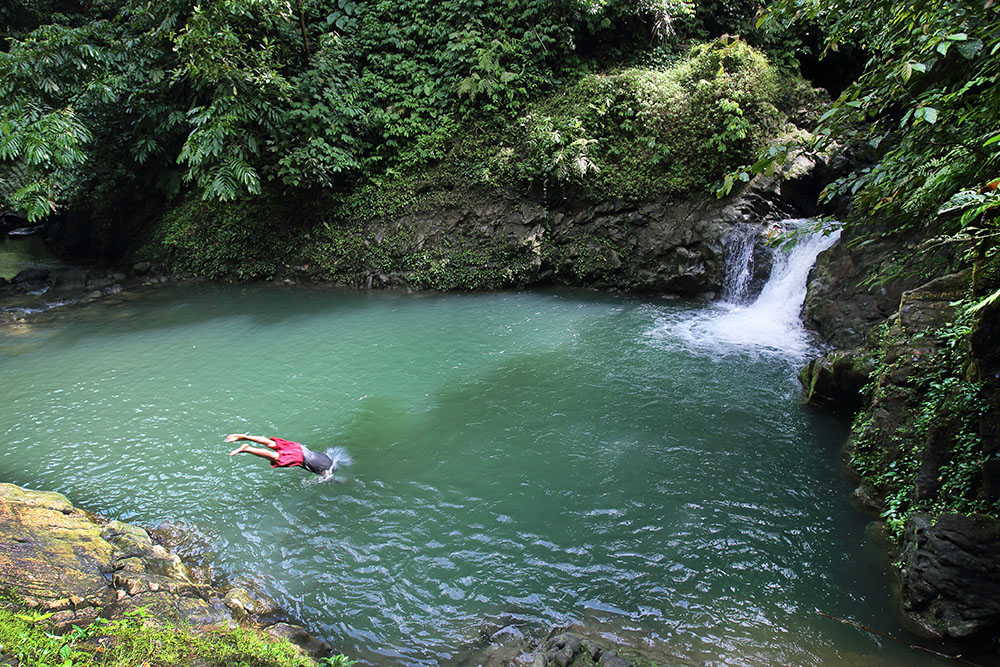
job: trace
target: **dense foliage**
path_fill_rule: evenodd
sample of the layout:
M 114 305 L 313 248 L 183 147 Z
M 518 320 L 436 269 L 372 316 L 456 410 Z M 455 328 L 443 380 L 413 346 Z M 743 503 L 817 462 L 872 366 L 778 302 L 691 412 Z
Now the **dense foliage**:
M 400 276 L 412 287 L 446 289 L 478 289 L 517 286 L 531 281 L 543 261 L 547 271 L 566 264 L 561 254 L 572 251 L 574 270 L 550 279 L 572 282 L 586 275 L 604 285 L 627 287 L 624 276 L 605 275 L 610 257 L 627 255 L 626 248 L 605 248 L 594 239 L 575 250 L 551 247 L 548 236 L 537 247 L 519 246 L 483 234 L 475 225 L 450 231 L 448 242 L 423 244 L 419 233 L 404 226 L 375 240 L 368 238 L 363 223 L 373 218 L 398 218 L 410 214 L 457 209 L 473 210 L 502 190 L 515 200 L 529 192 L 552 199 L 588 200 L 677 198 L 691 192 L 701 192 L 723 174 L 726 166 L 748 158 L 774 131 L 783 115 L 773 105 L 778 91 L 777 75 L 760 53 L 738 39 L 721 39 L 693 47 L 667 69 L 633 68 L 585 75 L 558 93 L 536 98 L 508 121 L 462 121 L 446 141 L 426 145 L 440 148 L 440 157 L 426 165 L 399 165 L 390 173 L 374 174 L 348 192 L 315 189 L 313 197 L 276 196 L 272 191 L 254 199 L 208 205 L 189 198 L 174 207 L 153 228 L 139 254 L 142 258 L 165 262 L 174 273 L 240 280 L 309 275 L 344 283 L 367 285 L 372 276 Z
M 672 18 L 692 11 L 683 0 L 512 0 L 501 3 L 467 0 L 389 2 L 342 0 L 227 0 L 199 5 L 180 1 L 106 0 L 92 7 L 68 1 L 21 2 L 0 11 L 0 28 L 7 38 L 0 52 L 0 165 L 4 205 L 37 220 L 63 203 L 85 201 L 93 211 L 121 199 L 123 189 L 148 197 L 151 190 L 173 195 L 186 181 L 209 199 L 227 200 L 260 192 L 263 186 L 343 188 L 366 176 L 436 159 L 456 125 L 473 117 L 513 115 L 534 97 L 584 70 L 602 54 L 646 47 L 667 33 Z M 633 37 L 620 45 L 613 38 L 624 33 Z
M 759 147 L 778 130 L 780 115 L 774 106 L 777 88 L 776 75 L 764 57 L 741 40 L 722 40 L 693 47 L 690 53 L 670 69 L 635 69 L 587 75 L 563 93 L 531 106 L 515 131 L 503 138 L 493 163 L 497 173 L 509 173 L 517 180 L 553 184 L 583 183 L 607 198 L 639 199 L 701 190 L 719 178 L 723 169 Z
M 829 53 L 851 44 L 871 55 L 864 70 L 823 115 L 813 135 L 789 144 L 772 146 L 755 164 L 729 177 L 722 191 L 727 192 L 733 181 L 772 168 L 794 149 L 828 151 L 840 145 L 851 152 L 859 168 L 831 184 L 823 194 L 826 201 L 847 196 L 853 205 L 852 221 L 868 226 L 857 238 L 869 242 L 877 236 L 902 234 L 914 240 L 904 260 L 913 265 L 930 251 L 948 244 L 982 260 L 997 250 L 1000 166 L 1000 10 L 992 0 L 915 1 L 902 4 L 861 0 L 779 0 L 760 18 L 761 27 L 780 33 L 802 17 L 832 17 L 826 33 L 826 48 Z

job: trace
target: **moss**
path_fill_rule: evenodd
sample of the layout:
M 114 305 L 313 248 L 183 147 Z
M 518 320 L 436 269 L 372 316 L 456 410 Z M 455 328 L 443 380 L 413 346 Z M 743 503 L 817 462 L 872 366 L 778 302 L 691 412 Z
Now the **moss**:
M 622 242 L 616 242 L 608 238 L 584 234 L 565 244 L 559 245 L 547 245 L 542 252 L 546 264 L 553 267 L 555 281 L 567 284 L 577 284 L 581 282 L 591 282 L 619 288 L 626 288 L 630 286 L 629 280 L 619 268 L 628 261 L 631 251 L 631 247 Z
M 295 260 L 309 228 L 308 208 L 298 208 L 295 202 L 284 202 L 274 195 L 228 203 L 210 202 L 189 198 L 168 212 L 152 231 L 144 246 L 137 254 L 139 258 L 163 262 L 170 271 L 176 274 L 239 280 L 269 279 L 280 273 L 283 266 Z
M 318 664 L 286 640 L 273 641 L 261 632 L 247 629 L 221 630 L 208 633 L 196 633 L 184 628 L 147 626 L 140 611 L 115 622 L 99 619 L 86 628 L 76 627 L 63 635 L 52 633 L 46 623 L 48 615 L 29 611 L 17 598 L 8 595 L 0 605 L 0 656 L 38 667 L 57 667 L 95 665 L 106 667 L 131 667 L 142 664 L 151 667 L 198 665 L 205 667 L 228 667 L 241 665 L 259 667 L 312 667 Z
M 899 539 L 909 517 L 915 512 L 926 512 L 934 516 L 946 513 L 982 513 L 996 516 L 1000 511 L 998 502 L 983 497 L 983 468 L 986 458 L 978 426 L 987 404 L 982 395 L 982 385 L 968 373 L 970 361 L 968 341 L 973 321 L 965 316 L 937 331 L 909 336 L 898 326 L 883 327 L 877 340 L 878 364 L 870 387 L 870 406 L 858 414 L 853 424 L 849 453 L 852 467 L 883 502 L 882 515 L 892 536 Z M 929 467 L 936 470 L 936 479 L 927 477 Z M 902 379 L 892 380 L 898 372 Z
M 461 289 L 473 290 L 492 289 L 522 285 L 530 281 L 537 257 L 529 246 L 515 246 L 496 238 L 478 238 L 470 234 L 459 234 L 423 243 L 409 227 L 401 226 L 374 238 L 365 237 L 357 225 L 327 225 L 316 234 L 320 239 L 308 252 L 309 260 L 331 279 L 348 284 L 359 285 L 371 276 L 384 276 L 390 282 L 404 283 L 413 287 L 444 290 Z
M 521 180 L 553 184 L 570 184 L 598 198 L 644 199 L 665 196 L 678 196 L 708 188 L 730 166 L 747 159 L 775 129 L 778 115 L 772 104 L 776 90 L 774 74 L 764 57 L 742 41 L 719 41 L 694 47 L 684 59 L 668 70 L 636 69 L 588 75 L 565 92 L 536 104 L 522 119 L 517 131 L 494 156 L 495 170 Z

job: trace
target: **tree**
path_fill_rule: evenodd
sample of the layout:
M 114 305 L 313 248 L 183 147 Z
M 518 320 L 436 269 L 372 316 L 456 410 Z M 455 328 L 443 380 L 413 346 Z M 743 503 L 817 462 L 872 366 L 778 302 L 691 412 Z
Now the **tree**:
M 61 203 L 87 197 L 91 208 L 115 197 L 125 183 L 132 183 L 138 197 L 152 186 L 169 195 L 185 182 L 207 199 L 226 200 L 259 194 L 268 180 L 278 187 L 338 189 L 402 165 L 424 164 L 439 157 L 456 124 L 482 114 L 512 118 L 531 99 L 584 72 L 585 59 L 599 54 L 579 47 L 614 41 L 644 49 L 675 16 L 691 12 L 687 0 L 400 0 L 224 0 L 196 5 L 182 0 L 105 0 L 92 6 L 70 0 L 23 0 L 0 13 L 8 34 L 0 56 L 0 207 L 24 211 L 33 221 L 51 213 Z M 605 40 L 616 32 L 630 39 Z
M 995 244 L 998 228 L 994 209 L 1000 204 L 996 192 L 1000 141 L 1000 12 L 992 0 L 911 0 L 903 3 L 875 0 L 777 0 L 758 21 L 772 31 L 785 31 L 791 21 L 822 16 L 835 17 L 826 34 L 826 50 L 835 50 L 845 43 L 854 43 L 871 55 L 863 73 L 824 113 L 812 135 L 786 144 L 771 146 L 755 164 L 730 175 L 719 191 L 724 195 L 735 181 L 774 167 L 794 149 L 828 150 L 836 145 L 847 146 L 858 154 L 864 166 L 831 184 L 822 195 L 827 201 L 844 194 L 852 199 L 855 226 L 876 219 L 881 226 L 869 234 L 905 234 L 937 245 L 954 243 L 979 254 Z

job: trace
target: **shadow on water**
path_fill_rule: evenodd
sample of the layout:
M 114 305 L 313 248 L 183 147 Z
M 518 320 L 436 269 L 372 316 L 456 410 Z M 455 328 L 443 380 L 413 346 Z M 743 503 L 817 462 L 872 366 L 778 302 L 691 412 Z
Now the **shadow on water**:
M 90 303 L 73 304 L 71 317 L 58 308 L 34 314 L 27 327 L 31 334 L 39 336 L 48 344 L 68 348 L 97 333 L 104 336 L 128 336 L 170 330 L 190 330 L 194 332 L 219 321 L 230 320 L 229 326 L 249 335 L 277 326 L 292 328 L 308 325 L 318 310 L 328 315 L 338 313 L 358 313 L 368 309 L 387 310 L 419 300 L 433 300 L 447 297 L 438 293 L 364 292 L 328 285 L 229 285 L 190 283 L 171 284 L 140 287 Z M 0 332 L 0 350 L 14 338 L 18 332 Z M 248 310 L 245 305 L 248 299 L 259 301 L 258 307 Z M 58 293 L 45 294 L 47 301 L 58 300 Z M 66 320 L 72 321 L 68 327 L 63 324 Z M 51 328 L 58 327 L 58 336 Z

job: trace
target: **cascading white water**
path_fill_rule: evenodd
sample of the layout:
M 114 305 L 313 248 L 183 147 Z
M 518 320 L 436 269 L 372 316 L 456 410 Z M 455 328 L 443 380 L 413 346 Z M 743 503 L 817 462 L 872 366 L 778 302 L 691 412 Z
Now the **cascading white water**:
M 760 233 L 760 227 L 755 225 L 739 225 L 728 235 L 724 242 L 726 261 L 725 272 L 721 294 L 722 301 L 733 303 L 741 303 L 747 300 L 747 294 L 754 272 L 754 253 Z
M 691 347 L 723 354 L 734 351 L 774 352 L 793 357 L 803 357 L 810 349 L 809 337 L 801 322 L 800 313 L 805 298 L 808 274 L 820 252 L 830 247 L 839 237 L 839 230 L 829 235 L 818 233 L 800 238 L 789 253 L 778 253 L 770 277 L 757 299 L 749 305 L 721 302 L 683 319 L 666 315 L 659 320 L 652 335 L 679 338 Z M 805 220 L 787 220 L 781 224 L 787 228 L 799 228 Z

